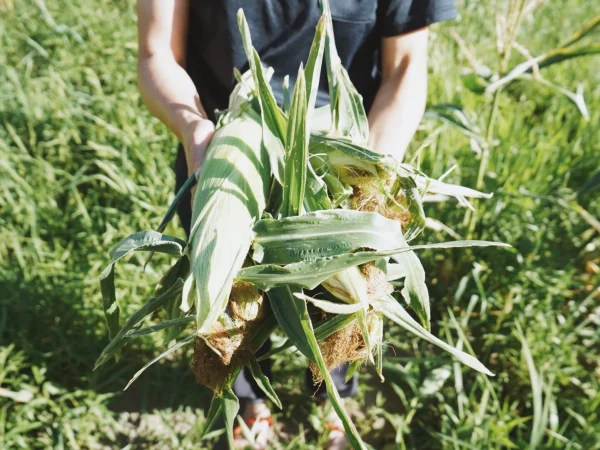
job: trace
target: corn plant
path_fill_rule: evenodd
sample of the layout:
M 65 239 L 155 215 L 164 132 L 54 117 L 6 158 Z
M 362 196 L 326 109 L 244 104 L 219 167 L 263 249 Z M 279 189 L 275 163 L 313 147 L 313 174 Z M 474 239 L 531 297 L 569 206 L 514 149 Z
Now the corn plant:
M 321 380 L 354 448 L 366 448 L 342 403 L 328 370 L 343 362 L 351 363 L 351 374 L 364 363 L 373 363 L 382 379 L 384 320 L 390 320 L 417 336 L 445 350 L 462 363 L 489 376 L 491 372 L 474 357 L 442 341 L 430 332 L 430 306 L 424 271 L 416 252 L 423 249 L 502 245 L 484 241 L 458 241 L 426 245 L 408 245 L 426 227 L 421 198 L 428 194 L 443 194 L 468 204 L 467 198 L 488 196 L 470 189 L 433 180 L 415 168 L 368 149 L 368 122 L 361 100 L 337 54 L 329 8 L 326 0 L 305 67 L 300 66 L 293 89 L 287 88 L 283 109 L 276 102 L 269 83 L 270 71 L 264 68 L 254 47 L 243 11 L 237 17 L 250 69 L 246 74 L 236 74 L 238 83 L 230 98 L 229 109 L 220 115 L 216 132 L 199 175 L 192 175 L 174 201 L 157 231 L 144 231 L 127 237 L 110 252 L 111 262 L 99 277 L 110 341 L 97 361 L 97 367 L 113 358 L 129 340 L 165 329 L 167 348 L 135 374 L 128 386 L 150 365 L 185 345 L 194 344 L 194 370 L 197 380 L 215 392 L 204 430 L 208 431 L 220 414 L 224 417 L 229 443 L 233 445 L 233 425 L 240 405 L 230 386 L 242 368 L 247 366 L 260 387 L 277 406 L 283 406 L 253 355 L 279 326 L 289 341 L 264 357 L 293 346 L 310 360 L 316 379 Z M 135 251 L 162 252 L 178 258 L 157 287 L 155 296 L 121 325 L 114 284 L 116 261 Z M 184 192 L 196 184 L 189 242 L 163 234 Z M 314 108 L 319 78 L 324 58 L 329 82 L 330 103 L 323 108 Z M 143 328 L 143 320 L 162 308 L 167 320 Z M 321 322 L 313 324 L 308 312 L 309 303 L 323 311 Z M 397 300 L 390 281 L 404 279 L 404 286 Z M 419 319 L 415 320 L 406 310 L 410 307 Z

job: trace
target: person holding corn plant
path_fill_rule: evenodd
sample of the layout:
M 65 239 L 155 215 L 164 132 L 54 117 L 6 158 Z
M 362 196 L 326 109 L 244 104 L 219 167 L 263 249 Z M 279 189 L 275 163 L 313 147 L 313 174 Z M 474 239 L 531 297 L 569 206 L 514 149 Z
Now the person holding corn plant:
M 253 38 L 253 43 L 265 66 L 274 68 L 270 84 L 278 104 L 285 103 L 284 76 L 290 75 L 289 85 L 294 86 L 299 64 L 306 62 L 321 11 L 320 0 L 268 0 L 243 2 L 230 0 L 138 0 L 139 52 L 138 74 L 141 95 L 149 109 L 175 133 L 181 143 L 176 162 L 177 189 L 181 187 L 190 175 L 199 171 L 215 130 L 216 111 L 227 109 L 229 96 L 235 85 L 234 68 L 244 73 L 248 65 L 236 17 L 238 8 L 243 7 Z M 456 13 L 454 0 L 330 0 L 331 16 L 337 49 L 342 63 L 360 94 L 368 117 L 369 138 L 367 147 L 401 161 L 424 113 L 427 85 L 428 25 L 454 18 Z M 258 449 L 264 447 L 271 427 L 270 413 L 264 402 L 265 396 L 247 372 L 241 371 L 233 386 L 235 393 L 247 402 L 242 416 L 247 424 L 258 423 L 263 427 L 255 443 Z M 355 395 L 357 383 L 356 375 L 346 384 L 347 365 L 343 364 L 330 373 L 341 397 Z M 346 442 L 343 428 L 336 416 L 331 416 L 328 448 L 343 448 Z M 192 221 L 191 198 L 189 194 L 180 204 L 179 215 L 188 235 Z M 327 73 L 323 69 L 316 98 L 316 106 L 327 105 L 329 98 Z M 267 359 L 261 362 L 263 374 L 271 371 Z M 318 390 L 318 397 L 326 398 L 323 388 Z M 267 352 L 269 347 L 265 345 L 258 354 Z

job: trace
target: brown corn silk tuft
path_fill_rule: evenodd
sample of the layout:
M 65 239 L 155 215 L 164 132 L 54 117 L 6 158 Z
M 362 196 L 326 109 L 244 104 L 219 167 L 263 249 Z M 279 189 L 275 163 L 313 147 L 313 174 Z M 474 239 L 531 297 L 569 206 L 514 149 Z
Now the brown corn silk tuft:
M 371 181 L 363 184 L 352 186 L 353 192 L 351 199 L 351 209 L 366 212 L 376 212 L 389 219 L 399 221 L 403 230 L 411 220 L 411 216 L 408 210 L 400 206 L 401 202 L 401 194 L 395 200 L 398 204 L 393 204 L 388 197 L 384 194 L 378 181 Z
M 369 301 L 370 302 L 374 301 L 392 293 L 394 289 L 392 285 L 387 280 L 387 276 L 382 270 L 371 264 L 365 264 L 360 267 L 361 272 L 367 281 L 367 293 Z
M 195 339 L 194 349 L 193 369 L 197 382 L 209 388 L 218 394 L 232 381 L 237 369 L 247 363 L 257 349 L 252 347 L 250 330 L 260 327 L 266 315 L 267 304 L 264 300 L 262 294 L 251 283 L 239 282 L 234 284 L 229 299 L 229 308 L 227 321 L 223 320 L 216 322 L 211 333 Z M 231 326 L 225 327 L 221 322 L 231 322 Z M 220 355 L 215 352 L 213 348 L 218 351 Z
M 359 360 L 366 360 L 368 356 L 366 345 L 360 328 L 357 321 L 355 320 L 342 329 L 335 332 L 325 339 L 319 342 L 319 346 L 328 371 L 334 369 L 344 363 L 348 363 Z M 323 381 L 323 377 L 317 366 L 314 362 L 310 362 L 309 366 L 312 374 L 313 382 L 318 385 Z M 370 334 L 374 331 L 374 327 L 378 316 L 377 312 L 370 310 L 367 314 L 367 321 Z M 371 335 L 371 341 L 376 345 L 373 345 L 373 352 L 380 344 L 378 335 Z

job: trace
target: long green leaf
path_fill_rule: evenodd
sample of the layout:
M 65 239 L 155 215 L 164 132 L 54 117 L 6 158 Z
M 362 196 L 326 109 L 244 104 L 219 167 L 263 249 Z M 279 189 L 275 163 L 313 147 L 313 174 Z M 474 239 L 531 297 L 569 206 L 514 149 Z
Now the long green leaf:
M 202 430 L 198 439 L 203 439 L 213 427 L 217 419 L 222 412 L 223 407 L 223 403 L 221 398 L 215 394 L 213 394 L 209 410 L 206 417 Z
M 117 335 L 119 328 L 119 323 L 120 309 L 116 300 L 115 284 L 114 277 L 114 271 L 115 263 L 111 263 L 101 274 L 99 279 L 102 298 L 103 300 L 103 309 L 108 331 L 109 339 L 112 340 Z
M 194 322 L 196 316 L 186 316 L 174 319 L 163 321 L 151 326 L 143 328 L 138 330 L 132 331 L 123 336 L 123 338 L 128 339 L 133 339 L 167 329 L 174 327 L 184 327 Z
M 140 370 L 135 373 L 124 389 L 124 391 L 128 389 L 135 380 L 141 376 L 144 371 L 153 364 L 174 352 L 180 348 L 193 342 L 194 338 L 198 335 L 194 333 L 179 341 L 174 344 L 157 356 L 144 365 Z
M 426 219 L 421 199 L 417 185 L 413 177 L 397 176 L 392 189 L 391 195 L 396 198 L 396 192 L 401 190 L 403 194 L 401 201 L 410 214 L 410 221 L 404 230 L 404 238 L 409 242 L 424 230 L 426 223 Z M 387 200 L 391 207 L 396 203 L 394 198 Z
M 322 282 L 336 273 L 353 266 L 357 266 L 383 257 L 387 257 L 417 250 L 443 248 L 472 247 L 477 246 L 481 247 L 492 246 L 509 247 L 508 244 L 484 241 L 455 241 L 444 243 L 410 246 L 380 252 L 370 251 L 352 253 L 306 261 L 280 266 L 271 264 L 259 265 L 245 268 L 239 271 L 236 278 L 239 281 L 253 282 L 259 289 L 268 290 L 279 286 L 294 285 L 309 289 L 313 289 Z
M 430 302 L 428 290 L 425 280 L 425 271 L 421 262 L 415 252 L 406 252 L 392 257 L 403 267 L 405 275 L 404 287 L 401 292 L 401 294 L 405 300 L 413 309 L 421 321 L 422 325 L 428 330 L 430 330 Z
M 347 72 L 342 64 L 336 48 L 329 0 L 323 0 L 322 3 L 326 26 L 325 52 L 329 85 L 330 101 L 334 130 L 338 134 L 349 137 L 354 141 L 366 144 L 368 140 L 369 127 L 361 96 L 353 85 Z
M 290 112 L 285 151 L 285 171 L 283 189 L 283 197 L 281 213 L 284 217 L 301 215 L 304 198 L 307 175 L 308 151 L 308 142 L 309 134 L 307 120 L 307 103 L 304 70 L 300 67 L 294 90 Z
M 239 400 L 230 387 L 224 389 L 222 396 L 222 408 L 226 430 L 227 439 L 230 450 L 234 450 L 236 448 L 234 440 L 233 429 L 234 431 L 235 418 L 239 411 Z
M 241 8 L 238 10 L 238 25 L 246 54 L 253 77 L 255 86 L 257 90 L 257 99 L 260 106 L 263 134 L 263 143 L 269 155 L 271 170 L 278 183 L 283 184 L 285 151 L 284 149 L 286 137 L 287 124 L 285 116 L 283 112 L 277 105 L 273 93 L 264 73 L 262 65 L 258 54 L 252 46 L 252 41 L 247 21 Z
M 264 375 L 256 358 L 253 356 L 250 360 L 247 365 L 250 370 L 252 376 L 259 387 L 278 408 L 282 410 L 282 405 L 280 400 L 277 395 L 270 383 L 269 379 Z
M 325 36 L 326 21 L 324 16 L 322 16 L 317 25 L 315 35 L 311 47 L 306 65 L 305 73 L 306 77 L 306 88 L 308 100 L 308 104 L 307 109 L 309 117 L 312 116 L 312 112 L 314 108 L 318 91 L 319 83 L 321 72 L 323 56 L 325 45 Z
M 258 221 L 253 228 L 255 235 L 253 241 L 253 259 L 258 262 L 268 264 L 286 264 L 299 262 L 303 260 L 339 255 L 358 248 L 369 248 L 377 250 L 388 250 L 406 245 L 399 222 L 388 219 L 376 213 L 338 209 L 313 212 L 296 217 L 290 217 L 279 220 L 266 219 Z
M 297 289 L 292 289 L 288 286 L 269 291 L 269 296 L 272 308 L 279 322 L 281 327 L 288 337 L 305 356 L 317 364 L 325 382 L 328 395 L 333 407 L 343 424 L 349 441 L 355 449 L 362 449 L 366 448 L 355 427 L 347 414 L 335 385 L 326 367 L 307 311 L 306 302 L 294 297 L 293 293 L 302 293 Z
M 334 207 L 329 197 L 327 186 L 323 180 L 316 174 L 311 164 L 308 164 L 306 173 L 307 177 L 306 182 L 306 187 L 304 201 L 304 209 L 309 212 L 333 209 Z
M 327 313 L 339 315 L 340 314 L 352 314 L 364 309 L 363 305 L 359 303 L 351 304 L 341 303 L 337 303 L 326 300 L 322 300 L 310 297 L 304 294 L 299 293 L 295 293 L 294 296 L 299 299 L 304 300 L 313 304 L 320 309 Z
M 181 293 L 183 285 L 183 280 L 178 279 L 170 288 L 157 297 L 152 298 L 133 314 L 130 317 L 103 351 L 99 357 L 95 364 L 95 369 L 109 360 L 113 356 L 114 356 L 124 343 L 123 339 L 126 334 L 142 320 L 162 306 L 168 301 L 174 297 L 178 297 Z
M 157 251 L 163 253 L 172 254 L 181 256 L 186 245 L 186 242 L 178 238 L 170 236 L 151 230 L 146 230 L 129 236 L 124 239 L 111 250 L 109 254 L 113 263 L 125 256 L 135 251 Z
M 111 262 L 100 275 L 99 280 L 103 302 L 103 308 L 107 325 L 109 337 L 112 341 L 117 334 L 119 329 L 119 320 L 120 310 L 116 298 L 114 276 L 114 268 L 115 264 L 118 260 L 135 251 L 155 251 L 163 253 L 178 255 L 182 255 L 186 245 L 185 241 L 174 237 L 165 235 L 152 230 L 148 230 L 133 234 L 124 239 L 110 251 Z
M 300 323 L 303 309 L 306 307 L 305 302 L 292 295 L 300 291 L 295 288 L 290 288 L 290 285 L 285 284 L 280 287 L 275 288 L 268 291 L 271 308 L 281 328 L 302 354 L 311 360 L 313 359 L 312 351 L 306 340 L 304 332 L 304 326 Z
M 394 322 L 413 334 L 441 348 L 449 353 L 462 363 L 480 372 L 493 376 L 493 374 L 480 362 L 476 358 L 449 345 L 433 335 L 415 321 L 401 305 L 392 297 L 388 296 L 373 302 L 372 307 Z

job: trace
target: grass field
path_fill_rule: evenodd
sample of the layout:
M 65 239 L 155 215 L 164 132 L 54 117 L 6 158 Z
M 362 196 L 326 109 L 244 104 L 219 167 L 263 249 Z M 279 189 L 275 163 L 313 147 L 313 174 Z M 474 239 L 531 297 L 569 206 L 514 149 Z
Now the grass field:
M 600 11 L 592 0 L 544 1 L 515 31 L 517 47 L 505 58 L 498 52 L 497 23 L 511 23 L 507 2 L 460 0 L 460 19 L 435 28 L 431 41 L 429 105 L 432 110 L 441 103 L 460 106 L 469 135 L 446 121 L 426 117 L 411 149 L 425 172 L 437 178 L 457 163 L 448 180 L 495 193 L 494 198 L 477 203 L 474 213 L 451 202 L 427 204 L 426 214 L 450 226 L 454 237 L 500 240 L 514 245 L 512 250 L 450 250 L 424 254 L 431 295 L 434 333 L 478 356 L 497 376 L 489 378 L 460 366 L 448 356 L 392 326 L 387 334 L 386 385 L 381 385 L 369 368 L 362 372 L 359 396 L 348 405 L 365 440 L 376 449 L 524 449 L 600 449 L 600 234 L 598 190 L 575 195 L 600 168 L 600 56 L 581 57 L 540 69 L 544 79 L 572 91 L 582 87 L 590 117 L 587 121 L 569 98 L 543 82 L 529 79 L 508 84 L 492 95 L 469 91 L 460 75 L 477 63 L 503 73 L 523 61 L 560 45 Z M 133 341 L 119 361 L 92 372 L 93 363 L 107 342 L 98 281 L 109 248 L 121 238 L 137 230 L 155 228 L 173 196 L 175 140 L 141 103 L 135 81 L 136 46 L 134 1 L 3 0 L 0 4 L 0 449 L 145 449 L 212 448 L 216 436 L 197 442 L 209 393 L 192 379 L 189 354 L 181 353 L 149 369 L 127 392 L 121 392 L 128 380 L 156 351 L 159 337 Z M 279 442 L 275 448 L 321 449 L 327 434 L 320 419 L 326 414 L 302 388 L 306 360 L 286 352 L 275 360 L 274 386 L 288 409 L 276 416 Z M 168 260 L 157 256 L 144 272 L 142 258 L 133 257 L 118 268 L 118 294 L 126 313 L 148 299 Z M 447 231 L 428 231 L 420 240 L 433 242 L 452 239 Z M 596 29 L 581 42 L 600 42 L 600 32 Z M 167 232 L 183 237 L 183 230 L 175 223 Z

